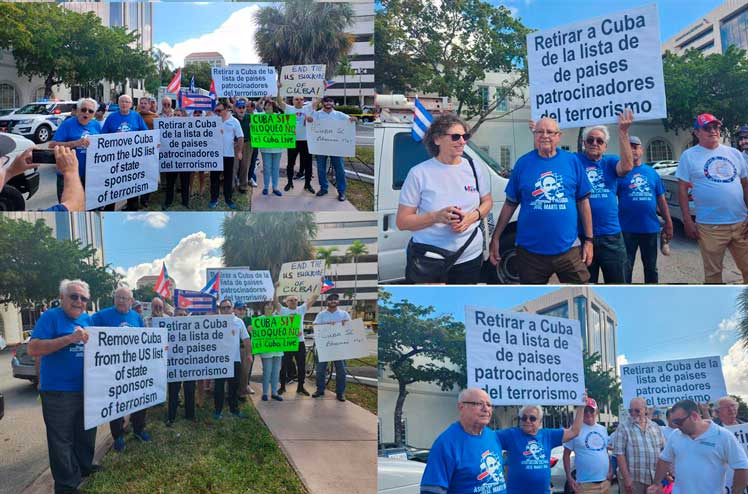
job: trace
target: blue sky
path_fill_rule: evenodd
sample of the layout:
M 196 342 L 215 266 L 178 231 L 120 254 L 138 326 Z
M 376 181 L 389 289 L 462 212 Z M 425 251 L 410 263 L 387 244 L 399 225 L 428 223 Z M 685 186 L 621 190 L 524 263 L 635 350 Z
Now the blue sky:
M 193 3 L 166 1 L 153 3 L 154 31 L 154 42 L 165 42 L 172 44 L 212 32 L 219 28 L 229 15 L 253 4 L 241 2 L 199 2 Z M 210 51 L 207 47 L 205 51 Z

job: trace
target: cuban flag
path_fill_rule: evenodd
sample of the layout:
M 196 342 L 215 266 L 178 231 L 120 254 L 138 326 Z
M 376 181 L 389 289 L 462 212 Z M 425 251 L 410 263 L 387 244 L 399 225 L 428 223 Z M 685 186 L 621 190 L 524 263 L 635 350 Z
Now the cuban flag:
M 326 90 L 327 89 L 334 85 L 337 82 L 335 81 L 331 79 L 332 80 L 327 80 L 324 82 L 324 86 Z
M 212 109 L 214 109 L 216 105 L 217 99 L 215 84 L 213 79 L 211 79 L 211 82 L 209 92 L 209 96 L 212 101 Z
M 321 289 L 321 293 L 324 293 L 330 290 L 335 287 L 335 284 L 327 278 L 325 278 L 322 285 Z
M 174 294 L 174 299 L 175 307 L 184 309 L 191 313 L 217 312 L 216 298 L 210 295 L 195 291 L 175 289 Z
M 166 88 L 167 92 L 172 93 L 178 93 L 181 87 L 182 70 L 180 67 L 172 80 Z
M 194 75 L 193 74 L 190 81 L 189 90 L 190 92 L 194 93 L 196 92 L 195 79 Z
M 169 277 L 167 269 L 164 261 L 162 264 L 162 269 L 155 285 L 154 286 L 154 291 L 162 297 L 165 298 L 170 298 L 171 295 L 170 288 L 171 281 Z
M 220 290 L 220 272 L 217 272 L 208 282 L 204 288 L 199 292 L 211 296 L 213 297 L 217 297 Z
M 416 96 L 412 128 L 412 137 L 417 142 L 421 142 L 427 130 L 430 126 L 433 120 L 433 116 L 428 111 Z

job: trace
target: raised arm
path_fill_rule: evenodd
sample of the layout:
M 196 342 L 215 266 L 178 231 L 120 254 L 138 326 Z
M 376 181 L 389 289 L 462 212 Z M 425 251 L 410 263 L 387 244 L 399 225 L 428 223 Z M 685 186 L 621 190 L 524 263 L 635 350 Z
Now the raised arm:
M 629 130 L 634 118 L 633 113 L 631 109 L 626 109 L 618 115 L 618 130 L 620 145 L 620 160 L 616 166 L 616 172 L 619 177 L 623 177 L 633 169 L 633 157 L 630 142 Z

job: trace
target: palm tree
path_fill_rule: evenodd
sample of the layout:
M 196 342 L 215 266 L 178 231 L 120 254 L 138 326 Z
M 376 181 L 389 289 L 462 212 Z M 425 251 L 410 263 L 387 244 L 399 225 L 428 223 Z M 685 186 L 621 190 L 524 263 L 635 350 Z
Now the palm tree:
M 337 68 L 336 73 L 343 76 L 343 80 L 344 100 L 343 104 L 347 106 L 347 76 L 356 74 L 352 67 L 349 58 L 346 56 L 339 61 Z
M 352 302 L 352 307 L 355 311 L 356 304 L 357 282 L 357 266 L 358 260 L 360 256 L 368 254 L 368 249 L 366 245 L 357 239 L 347 248 L 346 253 L 348 257 L 352 259 L 354 264 L 354 286 Z
M 224 217 L 221 228 L 224 239 L 222 258 L 225 266 L 248 266 L 253 269 L 269 269 L 274 280 L 278 279 L 281 265 L 286 262 L 310 259 L 314 251 L 312 240 L 316 238 L 317 228 L 313 213 L 301 212 L 297 213 L 269 213 L 259 214 L 239 213 Z
M 151 48 L 151 55 L 157 67 L 158 71 L 158 76 L 162 82 L 169 78 L 169 75 L 173 65 L 170 59 L 171 57 L 170 55 L 164 52 L 156 47 Z
M 259 9 L 254 17 L 257 28 L 255 36 L 255 43 L 259 55 L 263 62 L 273 66 L 278 70 L 284 65 L 305 64 L 326 64 L 326 78 L 330 78 L 341 58 L 349 52 L 353 43 L 353 35 L 345 32 L 353 22 L 353 10 L 349 3 L 313 2 L 309 0 L 288 0 L 288 1 Z
M 739 339 L 742 341 L 744 348 L 748 349 L 748 288 L 744 288 L 737 297 L 737 306 L 739 315 L 738 330 L 740 334 Z

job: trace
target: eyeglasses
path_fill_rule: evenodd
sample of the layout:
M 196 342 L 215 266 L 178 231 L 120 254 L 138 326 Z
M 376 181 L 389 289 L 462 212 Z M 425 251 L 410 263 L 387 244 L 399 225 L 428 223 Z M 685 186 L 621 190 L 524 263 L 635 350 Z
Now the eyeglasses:
M 132 297 L 126 296 L 118 295 L 120 296 L 114 296 L 115 300 L 128 300 Z
M 524 422 L 528 422 L 535 423 L 538 419 L 538 417 L 532 415 L 528 416 L 527 415 L 523 415 L 521 418 L 521 421 Z
M 95 110 L 86 108 L 82 108 L 77 111 L 79 112 L 93 114 L 95 113 Z
M 596 143 L 596 144 L 601 145 L 605 144 L 605 139 L 601 138 L 588 137 L 585 142 L 589 145 L 592 145 Z
M 719 125 L 708 125 L 703 127 L 702 126 L 702 130 L 709 132 L 717 131 L 719 132 L 720 131 L 722 127 Z
M 231 310 L 232 308 L 232 306 L 226 305 L 221 305 L 220 308 L 222 310 Z
M 469 139 L 470 139 L 471 135 L 470 133 L 461 134 L 457 133 L 453 134 L 446 134 L 449 135 L 452 141 L 456 142 L 460 140 L 461 137 L 466 143 Z
M 486 408 L 491 409 L 492 405 L 491 403 L 487 402 L 464 401 L 463 401 L 462 403 L 477 408 Z
M 635 414 L 639 414 L 643 412 L 644 410 L 645 409 L 636 408 L 632 408 L 628 410 L 630 414 L 634 415 Z
M 689 417 L 690 419 L 690 415 L 685 416 L 687 417 L 679 418 L 671 418 L 670 420 L 676 427 L 680 427 Z
M 224 110 L 222 109 L 216 109 L 215 108 L 214 113 L 220 113 Z
M 533 133 L 537 136 L 555 136 L 560 134 L 560 131 L 542 130 L 534 130 Z
M 86 303 L 90 300 L 89 298 L 84 296 L 77 293 L 73 293 L 67 296 L 73 301 L 80 301 L 84 303 Z

